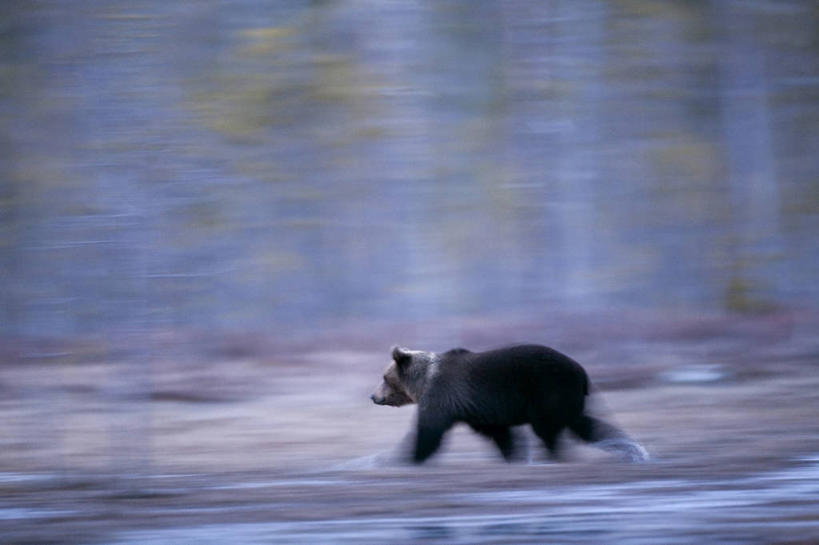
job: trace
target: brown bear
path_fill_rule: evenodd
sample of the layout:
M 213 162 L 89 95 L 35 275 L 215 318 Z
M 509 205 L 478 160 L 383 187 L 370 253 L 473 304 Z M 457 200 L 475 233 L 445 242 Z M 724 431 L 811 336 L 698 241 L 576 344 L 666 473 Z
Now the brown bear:
M 559 436 L 566 428 L 581 439 L 607 450 L 617 452 L 633 462 L 648 459 L 645 449 L 617 427 L 586 414 L 586 400 L 590 387 L 586 372 L 576 361 L 553 349 L 538 345 L 521 345 L 474 353 L 461 347 L 442 353 L 410 350 L 398 347 L 392 349 L 392 362 L 385 370 L 383 382 L 370 397 L 375 404 L 395 406 L 418 403 L 412 462 L 421 464 L 437 450 L 445 433 L 456 423 L 464 422 L 478 433 L 491 439 L 507 462 L 520 458 L 520 445 L 511 428 L 528 423 L 554 458 L 559 455 Z

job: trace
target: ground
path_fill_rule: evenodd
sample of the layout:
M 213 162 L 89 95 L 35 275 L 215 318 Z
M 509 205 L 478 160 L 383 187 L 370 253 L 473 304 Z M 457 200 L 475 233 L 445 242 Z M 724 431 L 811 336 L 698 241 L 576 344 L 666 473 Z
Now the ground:
M 456 429 L 433 462 L 422 467 L 384 466 L 376 456 L 397 444 L 411 424 L 413 408 L 376 407 L 367 399 L 396 339 L 385 339 L 383 351 L 362 343 L 332 350 L 293 345 L 281 350 L 219 351 L 204 357 L 182 357 L 170 351 L 149 359 L 148 365 L 110 361 L 17 361 L 0 367 L 0 532 L 4 543 L 360 543 L 368 541 L 399 543 L 766 543 L 819 543 L 819 372 L 819 349 L 808 328 L 794 327 L 788 335 L 772 336 L 780 317 L 747 320 L 719 319 L 702 328 L 687 321 L 654 328 L 638 342 L 613 333 L 589 337 L 578 327 L 557 339 L 585 364 L 602 393 L 595 406 L 644 443 L 655 459 L 637 466 L 618 462 L 603 452 L 577 444 L 570 449 L 567 462 L 508 465 L 500 461 L 490 445 L 465 429 Z

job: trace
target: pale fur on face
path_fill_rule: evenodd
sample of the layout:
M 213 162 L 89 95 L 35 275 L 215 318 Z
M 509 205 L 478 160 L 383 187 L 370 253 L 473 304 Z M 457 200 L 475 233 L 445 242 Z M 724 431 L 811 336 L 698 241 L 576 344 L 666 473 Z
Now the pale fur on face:
M 371 397 L 374 403 L 382 405 L 399 406 L 418 402 L 428 383 L 437 371 L 438 355 L 432 352 L 410 350 L 395 346 L 392 351 L 393 361 L 385 370 L 383 377 L 383 381 Z

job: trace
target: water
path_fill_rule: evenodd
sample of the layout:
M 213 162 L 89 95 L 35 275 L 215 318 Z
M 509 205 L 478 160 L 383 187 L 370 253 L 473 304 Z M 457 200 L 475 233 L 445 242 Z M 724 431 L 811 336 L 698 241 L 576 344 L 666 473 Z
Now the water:
M 367 541 L 399 543 L 528 543 L 540 540 L 561 543 L 615 542 L 630 545 L 657 543 L 690 543 L 693 539 L 720 544 L 743 543 L 771 543 L 773 539 L 819 536 L 819 514 L 815 500 L 819 491 L 819 460 L 815 457 L 792 462 L 792 466 L 781 470 L 761 472 L 738 479 L 640 479 L 622 483 L 567 485 L 463 493 L 452 490 L 457 483 L 439 491 L 427 515 L 396 512 L 393 516 L 363 516 L 352 513 L 357 503 L 350 504 L 350 513 L 336 518 L 321 518 L 306 510 L 302 515 L 309 520 L 186 524 L 177 527 L 116 531 L 105 540 L 114 545 L 206 543 L 359 543 Z M 181 517 L 185 520 L 276 518 L 278 488 L 289 487 L 303 494 L 332 497 L 340 490 L 353 497 L 349 490 L 365 491 L 379 486 L 376 475 L 327 474 L 324 479 L 286 479 L 208 487 L 198 486 L 187 494 L 201 496 L 204 490 L 233 491 L 239 498 L 247 488 L 262 489 L 269 500 L 210 508 L 192 498 L 193 505 L 147 510 L 142 516 Z M 411 505 L 418 499 L 411 490 L 392 506 Z M 25 515 L 31 517 L 69 517 L 77 514 L 38 512 Z
M 359 543 L 370 540 L 398 543 L 525 543 L 542 540 L 559 543 L 617 542 L 632 545 L 655 543 L 689 543 L 694 539 L 720 544 L 745 543 L 771 543 L 778 539 L 819 537 L 819 519 L 815 499 L 819 491 L 819 456 L 791 461 L 785 469 L 757 472 L 741 478 L 635 478 L 632 472 L 620 482 L 532 487 L 513 479 L 508 490 L 458 491 L 459 485 L 454 482 L 427 501 L 428 508 L 417 510 L 418 490 L 394 490 L 388 504 L 397 511 L 390 515 L 370 516 L 355 513 L 361 506 L 360 499 L 371 495 L 379 485 L 379 477 L 371 473 L 339 472 L 325 473 L 322 478 L 279 477 L 266 481 L 244 481 L 240 478 L 229 484 L 207 484 L 202 475 L 156 477 L 157 493 L 126 495 L 121 501 L 107 493 L 94 492 L 116 512 L 120 503 L 133 505 L 133 510 L 118 523 L 109 519 L 102 541 L 111 545 L 213 543 Z M 95 518 L 94 503 L 87 500 L 70 509 L 0 508 L 0 524 L 38 520 L 43 527 L 60 522 L 70 528 Z M 280 507 L 289 500 L 278 491 L 285 486 L 292 498 L 306 509 L 293 520 L 277 520 Z M 321 518 L 322 499 L 340 495 L 352 501 L 337 507 L 338 516 Z M 43 481 L 42 476 L 20 474 L 16 480 Z M 97 523 L 92 538 L 89 544 L 103 537 Z M 151 529 L 117 529 L 118 525 L 141 527 L 148 523 Z M 246 495 L 248 489 L 261 492 L 251 500 Z M 162 498 L 183 498 L 170 505 Z M 463 474 L 462 486 L 471 487 Z M 215 491 L 223 495 L 204 499 Z M 184 480 L 195 485 L 186 489 Z M 396 477 L 393 469 L 387 479 Z

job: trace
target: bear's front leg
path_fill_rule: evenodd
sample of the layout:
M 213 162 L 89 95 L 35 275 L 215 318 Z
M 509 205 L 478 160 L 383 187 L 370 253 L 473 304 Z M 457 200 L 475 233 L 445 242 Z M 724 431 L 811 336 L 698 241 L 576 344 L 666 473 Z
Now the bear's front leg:
M 412 461 L 417 464 L 421 464 L 437 451 L 440 445 L 443 437 L 446 432 L 452 425 L 452 421 L 437 415 L 434 415 L 428 410 L 419 409 L 414 451 Z

